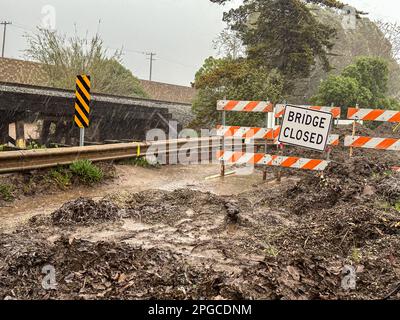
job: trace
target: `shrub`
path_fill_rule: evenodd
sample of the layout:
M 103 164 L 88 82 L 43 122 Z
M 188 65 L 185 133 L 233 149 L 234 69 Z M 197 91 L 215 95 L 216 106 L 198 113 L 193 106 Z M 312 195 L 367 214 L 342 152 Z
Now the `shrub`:
M 70 165 L 70 169 L 73 175 L 79 178 L 80 181 L 86 184 L 91 184 L 99 182 L 103 179 L 103 171 L 98 167 L 88 160 L 79 160 L 74 162 Z

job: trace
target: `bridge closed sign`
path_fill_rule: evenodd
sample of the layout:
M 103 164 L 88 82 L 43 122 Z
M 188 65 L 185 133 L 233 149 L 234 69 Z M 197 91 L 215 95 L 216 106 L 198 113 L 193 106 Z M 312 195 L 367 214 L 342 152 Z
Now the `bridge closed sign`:
M 319 151 L 324 151 L 328 142 L 328 138 L 330 133 L 333 116 L 331 113 L 327 112 L 289 105 L 286 106 L 278 141 L 282 143 L 302 147 Z

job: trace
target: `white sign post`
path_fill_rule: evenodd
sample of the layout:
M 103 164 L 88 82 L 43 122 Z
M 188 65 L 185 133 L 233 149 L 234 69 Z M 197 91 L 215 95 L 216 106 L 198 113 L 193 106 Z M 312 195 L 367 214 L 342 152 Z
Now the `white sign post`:
M 286 105 L 278 141 L 282 143 L 302 147 L 323 152 L 325 150 L 330 132 L 333 118 L 332 114 L 328 112 L 313 110 L 301 107 Z

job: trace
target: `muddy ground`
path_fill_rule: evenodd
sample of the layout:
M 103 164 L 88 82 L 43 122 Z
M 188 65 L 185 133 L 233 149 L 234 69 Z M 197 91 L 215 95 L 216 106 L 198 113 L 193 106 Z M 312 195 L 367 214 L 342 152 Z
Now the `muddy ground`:
M 247 177 L 232 177 L 204 183 L 204 177 L 218 170 L 218 166 L 197 167 L 193 174 L 201 183 L 185 180 L 191 169 L 164 169 L 175 170 L 175 183 L 166 176 L 164 188 L 152 183 L 140 188 L 136 185 L 124 190 L 121 186 L 112 186 L 100 196 L 75 198 L 48 212 L 33 214 L 30 218 L 11 225 L 0 234 L 0 299 L 307 299 L 400 299 L 400 174 L 392 171 L 391 167 L 400 161 L 398 154 L 391 152 L 357 151 L 354 158 L 349 159 L 347 149 L 337 148 L 331 165 L 323 174 L 287 171 L 281 183 L 271 182 L 274 173 L 269 169 L 267 183 L 261 183 L 260 173 Z M 42 268 L 47 265 L 54 267 L 57 286 L 51 290 L 44 290 Z M 354 271 L 355 288 L 346 282 Z M 136 179 L 140 179 L 141 171 L 137 169 Z M 225 185 L 228 192 L 218 192 Z M 163 176 L 162 169 L 156 175 Z

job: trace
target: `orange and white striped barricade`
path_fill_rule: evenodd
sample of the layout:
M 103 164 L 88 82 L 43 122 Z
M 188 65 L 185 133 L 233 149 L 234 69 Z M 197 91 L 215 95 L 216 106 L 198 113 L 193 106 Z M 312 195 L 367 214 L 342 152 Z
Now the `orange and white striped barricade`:
M 258 153 L 250 153 L 234 151 L 227 151 L 221 150 L 217 152 L 217 159 L 224 162 L 234 164 L 248 164 L 257 165 L 276 166 L 280 167 L 300 169 L 304 170 L 321 171 L 325 170 L 328 165 L 329 165 L 330 161 L 326 160 L 316 159 L 310 159 L 298 157 L 294 157 L 280 156 Z
M 377 138 L 361 136 L 345 136 L 345 147 L 362 148 L 382 150 L 386 150 L 399 151 L 400 149 L 400 139 L 388 138 Z
M 353 148 L 360 148 L 381 150 L 394 151 L 400 151 L 400 139 L 392 138 L 369 137 L 365 136 L 357 136 L 355 130 L 355 125 L 356 121 L 376 121 L 383 122 L 400 123 L 400 112 L 393 110 L 370 109 L 358 108 L 348 108 L 347 118 L 354 121 L 353 130 L 353 134 L 350 136 L 345 136 L 345 147 L 350 147 L 350 156 L 352 156 L 352 152 Z
M 248 141 L 258 139 L 270 140 L 274 140 L 279 134 L 280 128 L 268 129 L 269 128 L 252 127 L 230 126 L 226 126 L 218 125 L 216 135 L 227 138 L 240 138 Z
M 247 101 L 227 100 L 221 100 L 217 102 L 217 110 L 220 111 L 225 111 L 248 112 L 260 112 L 265 113 L 272 112 L 273 110 L 273 105 L 271 102 L 265 101 Z
M 243 138 L 243 136 L 247 136 L 249 138 L 257 136 L 258 137 L 262 137 L 268 133 L 268 129 L 258 128 L 251 128 L 234 126 L 226 127 L 226 112 L 245 112 L 272 113 L 274 109 L 274 105 L 268 101 L 250 101 L 228 100 L 217 100 L 217 110 L 222 112 L 222 126 L 217 126 L 217 136 L 222 136 L 222 149 L 225 150 L 225 138 Z M 221 162 L 221 176 L 225 176 L 225 163 L 223 159 L 219 162 Z
M 333 117 L 333 118 L 337 119 L 340 118 L 341 114 L 341 108 L 339 107 L 318 106 L 304 105 L 293 105 L 295 106 L 312 110 L 323 111 L 332 113 Z M 284 104 L 277 104 L 275 108 L 275 117 L 278 118 L 282 118 L 284 114 L 286 105 Z
M 241 101 L 223 100 L 217 102 L 217 110 L 223 111 L 222 120 L 222 125 L 217 126 L 217 135 L 224 138 L 230 138 L 243 139 L 247 144 L 257 139 L 272 140 L 275 144 L 279 146 L 278 139 L 281 128 L 279 125 L 272 128 L 229 126 L 226 125 L 226 111 L 247 112 L 265 112 L 263 113 L 275 112 L 275 117 L 279 118 L 283 116 L 286 105 L 278 105 L 274 108 L 272 104 L 268 102 L 250 101 Z M 291 168 L 307 170 L 322 171 L 329 165 L 330 160 L 313 159 L 309 159 L 298 157 L 287 157 L 279 155 L 275 155 L 238 151 L 226 151 L 224 141 L 223 146 L 217 155 L 217 159 L 222 163 L 221 175 L 224 175 L 225 163 L 234 164 L 245 164 L 270 166 Z M 331 112 L 334 118 L 339 118 L 342 110 L 338 107 L 301 106 L 313 110 Z M 330 135 L 328 139 L 328 144 L 334 146 L 339 145 L 339 135 Z M 266 177 L 266 172 L 264 172 L 264 181 Z
M 390 110 L 369 109 L 355 108 L 348 108 L 348 116 L 347 114 L 348 119 L 353 120 L 373 121 L 388 122 L 400 122 L 400 111 Z
M 251 143 L 257 139 L 270 140 L 274 140 L 274 144 L 278 144 L 277 137 L 278 139 L 281 127 L 277 126 L 272 129 L 256 127 L 227 126 L 218 125 L 217 128 L 216 135 L 221 137 L 230 138 L 240 138 L 245 140 L 245 143 Z M 333 146 L 339 146 L 339 135 L 335 134 L 329 135 L 327 144 Z

